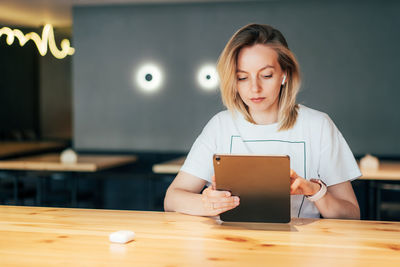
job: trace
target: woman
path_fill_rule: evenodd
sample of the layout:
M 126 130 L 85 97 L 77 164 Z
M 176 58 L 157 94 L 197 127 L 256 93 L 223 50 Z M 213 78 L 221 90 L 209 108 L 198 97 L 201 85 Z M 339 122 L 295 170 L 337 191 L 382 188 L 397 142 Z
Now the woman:
M 214 173 L 211 156 L 216 153 L 249 154 L 278 154 L 289 155 L 291 160 L 291 217 L 315 217 L 360 219 L 359 206 L 350 182 L 361 175 L 352 153 L 343 137 L 329 117 L 324 113 L 296 104 L 296 98 L 300 85 L 300 79 L 298 63 L 290 50 L 284 37 L 279 31 L 267 25 L 250 24 L 237 31 L 227 44 L 219 58 L 218 67 L 221 83 L 221 92 L 223 101 L 228 110 L 220 112 L 211 119 L 193 145 L 183 166 L 167 191 L 164 202 L 165 211 L 175 211 L 193 215 L 214 216 L 240 205 L 240 199 L 226 191 L 215 191 Z M 205 185 L 209 186 L 202 191 Z

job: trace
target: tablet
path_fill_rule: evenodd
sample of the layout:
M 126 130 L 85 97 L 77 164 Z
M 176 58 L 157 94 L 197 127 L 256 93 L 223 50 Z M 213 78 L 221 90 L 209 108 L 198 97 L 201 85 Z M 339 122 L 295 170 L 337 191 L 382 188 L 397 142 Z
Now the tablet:
M 233 209 L 220 214 L 220 220 L 230 222 L 257 222 L 280 223 L 286 223 L 290 222 L 290 160 L 289 156 L 244 155 L 237 155 L 215 154 L 213 160 L 216 183 L 216 189 L 230 191 L 232 194 L 240 197 L 240 205 Z

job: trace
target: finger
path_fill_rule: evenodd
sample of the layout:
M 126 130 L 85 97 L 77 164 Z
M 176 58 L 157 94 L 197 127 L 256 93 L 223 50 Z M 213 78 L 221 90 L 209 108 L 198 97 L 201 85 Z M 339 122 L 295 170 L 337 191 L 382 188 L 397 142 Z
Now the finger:
M 298 178 L 298 176 L 296 172 L 292 169 L 290 169 L 290 178 L 294 179 Z
M 233 204 L 235 205 L 231 204 L 233 205 L 225 205 L 221 206 L 223 205 L 216 207 L 214 205 L 213 211 L 226 210 L 230 210 L 235 208 L 240 204 Z
M 213 190 L 212 189 L 210 186 L 206 188 L 202 191 L 201 195 L 203 200 L 207 198 L 209 197 L 207 196 L 211 193 L 209 192 Z
M 225 207 L 217 209 L 216 208 L 213 212 L 214 217 L 216 215 L 218 215 L 222 213 L 232 209 L 236 207 L 237 206 L 232 206 L 234 207 Z
M 232 203 L 238 203 L 240 202 L 240 198 L 236 196 L 232 196 L 234 197 L 223 198 L 219 198 L 211 199 L 209 197 L 209 201 L 213 203 L 216 208 L 220 207 L 220 203 L 222 206 L 224 205 Z
M 291 194 L 301 194 L 301 182 L 303 182 L 299 179 L 296 179 L 291 185 Z
M 213 195 L 225 195 L 225 192 L 229 192 L 230 191 L 217 190 L 213 189 L 212 186 L 213 185 L 209 185 L 206 189 L 203 190 L 202 194 Z
M 212 178 L 212 185 L 211 183 L 212 189 L 216 190 L 216 184 L 215 175 L 213 175 Z
M 303 182 L 299 179 L 297 179 L 293 181 L 292 186 L 292 187 L 297 189 L 298 188 L 301 186 L 301 182 Z
M 228 210 L 232 209 L 236 207 L 240 204 L 239 202 L 239 198 L 237 197 L 232 197 L 229 202 L 216 202 L 204 201 L 203 199 L 203 205 L 206 210 L 208 210 L 208 215 L 213 216 L 217 215 L 227 210 Z
M 224 191 L 214 190 L 209 187 L 209 190 L 208 190 L 204 193 L 208 196 L 206 197 L 215 198 L 230 197 L 231 195 L 232 194 L 228 191 Z
M 214 205 L 218 203 L 228 203 L 239 202 L 239 201 L 238 197 L 228 197 L 216 198 L 212 198 L 206 197 L 206 198 L 202 200 L 207 203 L 213 203 Z
M 209 201 L 215 203 L 213 204 L 224 203 L 232 203 L 236 202 L 238 203 L 240 201 L 238 197 L 229 197 L 227 198 L 209 198 Z
M 203 192 L 201 195 L 201 198 L 204 203 L 205 206 L 207 206 L 211 203 L 224 202 L 229 202 L 232 197 L 231 196 L 230 192 L 226 191 L 220 191 L 212 190 L 211 187 L 207 187 Z
M 238 197 L 233 197 L 228 199 L 227 199 L 223 201 L 217 202 L 213 202 L 213 205 L 212 205 L 214 209 L 217 209 L 229 207 L 237 207 L 235 206 L 239 205 L 240 201 Z
M 234 204 L 236 205 L 224 205 L 226 206 L 219 205 L 218 207 L 214 205 L 214 207 L 208 211 L 209 213 L 209 215 L 216 216 L 214 215 L 218 215 L 226 211 L 233 209 L 239 205 L 239 203 Z

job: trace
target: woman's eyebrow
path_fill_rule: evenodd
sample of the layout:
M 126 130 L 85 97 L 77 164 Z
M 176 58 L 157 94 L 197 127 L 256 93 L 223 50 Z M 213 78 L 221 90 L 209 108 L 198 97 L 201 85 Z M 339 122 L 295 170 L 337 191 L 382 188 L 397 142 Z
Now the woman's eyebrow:
M 258 72 L 268 68 L 273 68 L 274 70 L 275 67 L 271 65 L 267 65 L 263 67 L 258 70 Z M 237 69 L 236 73 L 237 72 L 243 72 L 247 73 L 247 72 L 243 70 Z
M 248 73 L 246 71 L 238 69 L 236 72 L 241 72 Z
M 271 65 L 267 65 L 265 66 L 259 70 L 259 71 L 269 68 L 273 68 L 274 70 L 275 67 Z

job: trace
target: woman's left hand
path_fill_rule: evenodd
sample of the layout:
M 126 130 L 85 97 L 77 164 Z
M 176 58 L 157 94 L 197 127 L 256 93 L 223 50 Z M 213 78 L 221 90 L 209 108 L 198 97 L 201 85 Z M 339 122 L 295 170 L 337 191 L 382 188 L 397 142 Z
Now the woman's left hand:
M 291 185 L 290 189 L 290 193 L 294 195 L 305 195 L 307 196 L 316 194 L 320 189 L 321 187 L 318 183 L 312 182 L 309 181 L 297 175 L 295 171 L 291 169 L 290 172 L 290 181 Z

